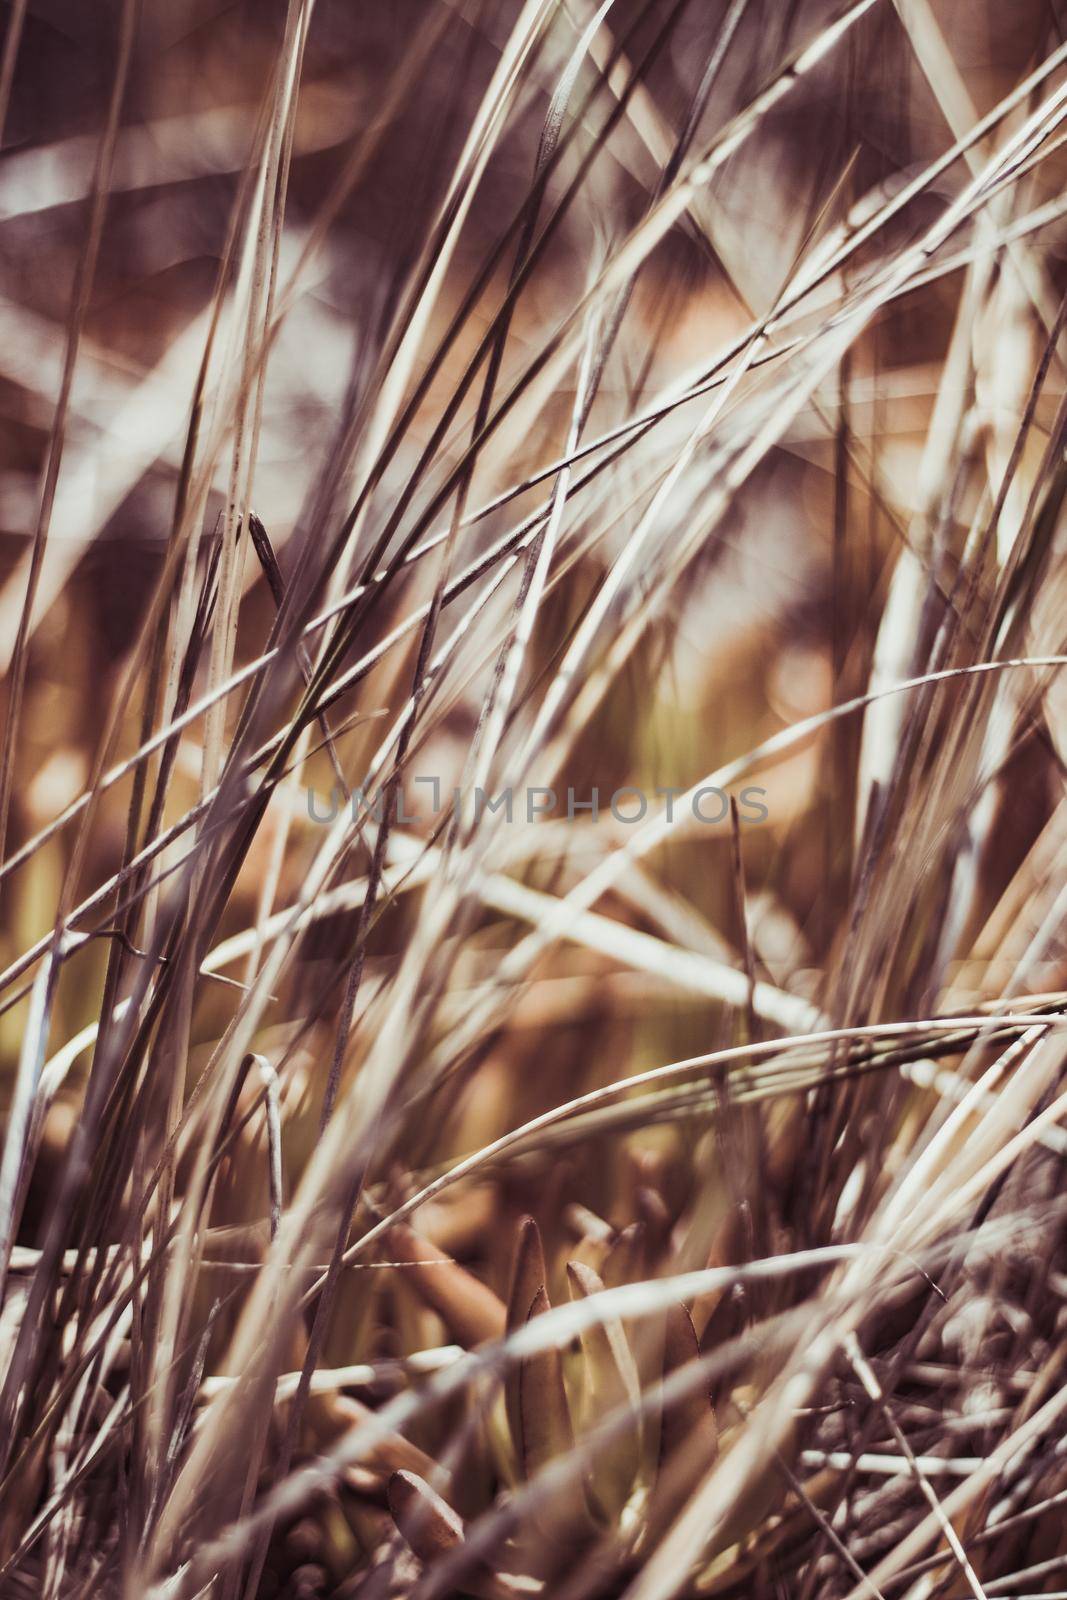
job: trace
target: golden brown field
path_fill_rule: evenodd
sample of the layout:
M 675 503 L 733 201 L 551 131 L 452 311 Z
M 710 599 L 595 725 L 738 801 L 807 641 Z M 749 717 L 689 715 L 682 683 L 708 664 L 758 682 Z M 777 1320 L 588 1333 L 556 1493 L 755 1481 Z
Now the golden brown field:
M 8 0 L 0 45 L 0 1115 L 0 1600 L 609 1600 L 1011 1600 L 1067 1593 L 1067 521 L 1067 10 L 1046 0 L 96 0 Z

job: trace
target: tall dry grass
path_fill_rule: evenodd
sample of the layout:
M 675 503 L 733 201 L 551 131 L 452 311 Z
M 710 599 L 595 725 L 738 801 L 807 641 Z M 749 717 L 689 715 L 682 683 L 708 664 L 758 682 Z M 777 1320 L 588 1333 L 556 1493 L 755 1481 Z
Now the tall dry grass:
M 437 1597 L 1003 1597 L 1067 1592 L 1065 970 L 1064 274 L 1067 51 L 1058 6 L 929 0 L 429 0 L 29 6 L 14 0 L 0 55 L 2 645 L 7 676 L 0 786 L 4 1142 L 0 1165 L 0 1597 Z

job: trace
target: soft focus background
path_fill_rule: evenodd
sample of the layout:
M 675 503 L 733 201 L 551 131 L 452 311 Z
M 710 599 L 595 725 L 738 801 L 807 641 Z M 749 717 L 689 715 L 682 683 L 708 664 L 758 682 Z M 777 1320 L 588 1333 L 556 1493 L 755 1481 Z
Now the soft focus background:
M 1 1094 L 8 1134 L 0 1181 L 6 1375 L 0 1395 L 0 1595 L 483 1594 L 1020 1595 L 1064 1586 L 1058 1512 L 995 1529 L 1067 1487 L 1055 1411 L 1012 1467 L 978 1468 L 1062 1391 L 1061 1046 L 1064 697 L 1051 658 L 1062 652 L 1064 27 L 1056 4 L 975 0 L 615 0 L 611 5 L 425 0 L 8 5 L 0 95 L 0 648 L 4 670 Z M 367 1416 L 489 1340 L 608 1288 L 860 1243 L 886 1255 L 628 1303 L 579 1343 L 577 1324 L 494 1386 L 479 1373 L 363 1440 Z M 646 833 L 664 800 L 707 777 L 735 796 L 756 785 L 767 810 Z M 309 814 L 341 782 L 407 805 L 406 821 L 331 830 Z M 517 791 L 515 820 L 435 817 L 423 780 Z M 829 712 L 897 680 L 1025 657 L 1041 661 Z M 601 812 L 525 817 L 529 785 L 600 795 Z M 435 1577 L 457 1514 L 485 1532 L 485 1553 Z M 582 1446 L 599 1421 L 645 1397 L 643 1434 Z M 708 1367 L 678 1413 L 655 1387 L 701 1354 Z M 697 1064 L 642 1094 L 608 1085 L 696 1056 Z M 620 822 L 606 802 L 623 785 L 649 797 L 644 824 Z M 594 1098 L 497 1153 L 491 1142 L 585 1094 Z M 842 1039 L 794 1054 L 770 1044 L 820 1030 Z M 573 1454 L 572 1480 L 520 1499 Z M 857 1336 L 893 1401 L 872 1395 Z M 421 1196 L 459 1157 L 471 1170 Z M 950 1521 L 938 1497 L 972 1486 Z M 588 1527 L 560 1508 L 587 1496 Z

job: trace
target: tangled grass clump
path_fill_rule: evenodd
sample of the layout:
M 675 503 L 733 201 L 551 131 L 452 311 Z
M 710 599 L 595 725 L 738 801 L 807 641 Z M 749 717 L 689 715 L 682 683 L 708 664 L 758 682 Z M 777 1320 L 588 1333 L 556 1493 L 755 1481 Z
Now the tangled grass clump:
M 1065 490 L 1067 48 L 1058 7 L 1033 0 L 424 0 L 14 4 L 0 53 L 0 390 L 10 420 L 0 458 L 4 706 L 0 769 L 0 1600 L 445 1599 L 1012 1600 L 1067 1591 L 1067 1218 Z

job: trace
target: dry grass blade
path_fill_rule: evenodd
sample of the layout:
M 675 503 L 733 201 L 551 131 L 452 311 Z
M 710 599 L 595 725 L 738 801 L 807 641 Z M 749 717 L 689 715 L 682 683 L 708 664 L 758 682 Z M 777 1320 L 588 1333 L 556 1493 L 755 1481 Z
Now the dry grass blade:
M 557 1350 L 550 1348 L 521 1360 L 518 1371 L 518 1404 L 520 1435 L 517 1442 L 522 1468 L 526 1476 L 533 1476 L 540 1468 L 568 1451 L 573 1445 L 574 1437 L 569 1406 L 564 1385 L 561 1356 Z M 526 1321 L 545 1313 L 551 1307 L 546 1291 L 541 1286 L 528 1309 Z

